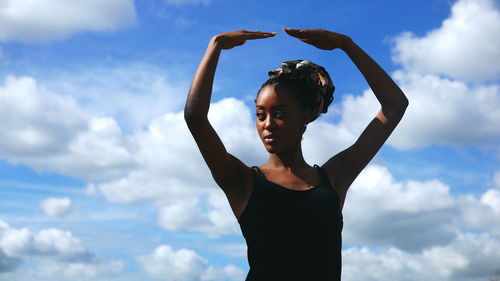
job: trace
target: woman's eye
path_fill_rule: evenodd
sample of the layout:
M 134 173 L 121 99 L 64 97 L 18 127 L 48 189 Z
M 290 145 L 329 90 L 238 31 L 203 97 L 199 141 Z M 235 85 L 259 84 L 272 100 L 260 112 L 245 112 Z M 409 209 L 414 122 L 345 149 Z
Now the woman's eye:
M 265 119 L 265 114 L 261 113 L 256 113 L 256 117 L 261 120 Z
M 280 111 L 276 111 L 275 113 L 275 117 L 279 118 L 283 116 L 284 114 L 284 113 Z

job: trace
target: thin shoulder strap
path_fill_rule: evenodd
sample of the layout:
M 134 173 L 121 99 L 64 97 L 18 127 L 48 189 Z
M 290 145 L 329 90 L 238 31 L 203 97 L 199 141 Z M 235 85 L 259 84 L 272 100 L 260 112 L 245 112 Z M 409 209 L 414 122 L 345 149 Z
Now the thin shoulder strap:
M 259 174 L 263 177 L 265 178 L 265 176 L 261 171 L 258 166 L 253 166 L 251 167 L 253 171 Z
M 263 177 L 264 177 L 263 173 L 260 171 L 259 167 L 255 166 L 251 166 L 252 175 L 259 175 Z
M 260 189 L 260 185 L 262 185 L 262 181 L 266 179 L 265 177 L 257 166 L 251 166 L 251 170 L 253 183 L 253 190 Z
M 320 173 L 321 181 L 320 185 L 321 184 L 328 184 L 329 186 L 329 181 L 328 177 L 325 172 L 321 167 L 316 164 L 314 164 L 314 167 L 318 169 Z

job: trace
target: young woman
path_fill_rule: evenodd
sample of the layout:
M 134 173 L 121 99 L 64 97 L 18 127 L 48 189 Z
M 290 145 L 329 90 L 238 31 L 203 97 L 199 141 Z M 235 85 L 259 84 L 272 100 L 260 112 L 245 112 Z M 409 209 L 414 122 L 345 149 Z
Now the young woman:
M 352 146 L 336 154 L 320 167 L 316 165 L 312 167 L 303 159 L 301 141 L 307 125 L 326 111 L 333 98 L 333 86 L 327 72 L 321 67 L 309 61 L 286 61 L 279 69 L 269 72 L 270 78 L 259 90 L 256 101 L 256 129 L 269 155 L 267 162 L 258 167 L 249 167 L 228 152 L 207 118 L 215 70 L 221 51 L 241 45 L 249 40 L 273 37 L 276 33 L 239 30 L 217 35 L 212 38 L 197 70 L 190 88 L 185 108 L 185 120 L 216 182 L 224 192 L 237 219 L 247 243 L 250 269 L 246 279 L 261 281 L 300 280 L 305 281 L 340 280 L 341 268 L 341 232 L 343 224 L 341 212 L 349 186 L 385 142 L 404 114 L 408 101 L 404 94 L 384 70 L 347 36 L 322 29 L 285 29 L 286 33 L 320 49 L 327 50 L 340 49 L 345 52 L 364 76 L 381 105 L 381 109 Z

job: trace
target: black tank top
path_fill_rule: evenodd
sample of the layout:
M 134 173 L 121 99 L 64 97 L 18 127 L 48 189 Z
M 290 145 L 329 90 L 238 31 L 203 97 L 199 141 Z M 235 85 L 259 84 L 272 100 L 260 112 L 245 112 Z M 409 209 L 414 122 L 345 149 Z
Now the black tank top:
M 245 281 L 335 281 L 340 280 L 341 270 L 341 234 L 343 222 L 338 193 L 330 186 L 327 176 L 319 166 L 314 165 L 321 173 L 321 182 L 318 186 L 302 191 L 289 189 L 267 180 L 257 167 L 252 167 L 252 175 L 254 186 L 252 193 L 246 206 L 238 221 L 247 245 L 247 255 L 250 268 Z

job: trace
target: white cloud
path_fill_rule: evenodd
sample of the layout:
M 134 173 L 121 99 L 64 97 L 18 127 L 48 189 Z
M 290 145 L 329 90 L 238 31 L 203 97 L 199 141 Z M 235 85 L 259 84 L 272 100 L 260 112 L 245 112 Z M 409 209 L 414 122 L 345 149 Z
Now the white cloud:
M 404 149 L 424 147 L 435 143 L 454 146 L 459 145 L 496 143 L 500 137 L 500 112 L 496 109 L 500 108 L 500 86 L 495 84 L 488 86 L 468 86 L 463 82 L 441 78 L 431 75 L 422 75 L 400 71 L 395 73 L 395 77 L 398 81 L 410 100 L 410 104 L 400 124 L 388 143 L 397 148 Z
M 164 207 L 160 209 L 158 219 L 161 226 L 171 231 L 177 232 L 180 231 L 196 231 L 205 233 L 212 237 L 217 237 L 224 234 L 237 234 L 241 233 L 235 217 L 231 210 L 228 201 L 221 189 L 209 193 L 208 202 L 208 210 L 203 212 L 197 197 L 187 201 L 179 201 Z
M 240 268 L 234 265 L 227 265 L 222 268 L 218 268 L 213 266 L 209 266 L 205 273 L 203 275 L 201 280 L 211 281 L 224 280 L 230 281 L 231 280 L 237 281 L 244 280 L 244 279 L 246 275 Z
M 211 105 L 208 117 L 221 138 L 228 151 L 237 157 L 244 160 L 247 164 L 259 163 L 266 159 L 268 155 L 258 136 L 252 116 L 251 109 L 245 105 L 242 101 L 234 98 L 226 98 Z
M 153 171 L 141 171 L 132 171 L 126 176 L 112 181 L 92 184 L 88 184 L 88 189 L 98 191 L 105 196 L 109 202 L 130 203 L 148 200 L 156 202 L 160 205 L 172 203 L 181 200 L 192 198 L 200 193 L 200 186 L 195 183 L 187 181 L 183 181 L 168 174 L 160 174 Z
M 206 269 L 207 265 L 207 261 L 191 250 L 185 249 L 173 250 L 169 245 L 161 245 L 152 253 L 146 256 L 139 257 L 139 261 L 146 272 L 156 277 L 162 277 L 166 280 L 193 280 L 200 279 L 201 276 Z
M 432 247 L 419 253 L 412 254 L 393 248 L 378 250 L 371 250 L 367 248 L 351 248 L 343 251 L 343 280 L 417 280 L 421 281 L 442 280 L 477 281 L 495 277 L 499 274 L 500 266 L 497 262 L 500 258 L 500 242 L 486 234 L 461 234 L 449 244 L 445 246 Z
M 495 213 L 499 215 L 500 215 L 500 190 L 496 189 L 491 189 L 487 191 L 481 196 L 481 202 L 486 205 L 490 207 L 493 211 Z
M 73 34 L 85 31 L 111 31 L 123 28 L 132 24 L 136 21 L 136 15 L 133 1 L 129 0 L 115 0 L 101 1 L 97 0 L 79 1 L 74 1 L 54 0 L 49 3 L 45 2 L 26 0 L 4 0 L 0 2 L 0 40 L 5 41 L 40 42 L 66 38 Z
M 141 64 L 135 64 L 113 69 L 102 69 L 88 70 L 76 75 L 56 74 L 61 80 L 41 83 L 30 77 L 21 77 L 7 76 L 4 83 L 0 87 L 0 116 L 4 121 L 0 126 L 0 156 L 14 163 L 22 163 L 42 172 L 53 171 L 87 180 L 102 180 L 119 178 L 137 167 L 137 162 L 142 157 L 154 157 L 155 151 L 151 150 L 142 156 L 137 150 L 137 140 L 148 142 L 148 138 L 141 138 L 148 133 L 143 132 L 143 127 L 165 112 L 178 109 L 180 104 L 185 98 L 180 92 L 185 92 L 185 81 L 152 66 Z M 166 132 L 157 132 L 171 138 L 169 127 L 161 127 Z M 181 125 L 182 133 L 187 137 L 187 129 Z M 167 154 L 163 161 L 168 163 L 170 154 Z M 128 136 L 125 132 L 137 133 Z M 184 123 L 182 117 L 179 122 Z M 128 131 L 123 132 L 122 127 Z
M 471 195 L 462 196 L 459 201 L 460 213 L 459 217 L 462 224 L 467 227 L 474 229 L 486 230 L 500 238 L 500 189 L 489 189 L 478 198 Z
M 60 280 L 88 280 L 88 278 L 109 274 L 119 273 L 123 267 L 123 261 L 115 261 L 107 262 L 103 261 L 93 253 L 86 249 L 81 240 L 74 236 L 70 232 L 53 228 L 47 229 L 43 229 L 35 233 L 26 228 L 14 228 L 0 220 L 0 272 L 6 272 L 15 270 L 23 260 L 34 259 L 40 264 L 34 270 L 42 277 L 52 276 Z
M 437 247 L 444 247 L 454 241 L 458 236 L 465 235 L 464 229 L 490 235 L 492 239 L 498 239 L 500 235 L 500 193 L 498 189 L 489 189 L 478 197 L 468 194 L 462 194 L 452 195 L 448 186 L 436 180 L 422 182 L 414 181 L 397 182 L 387 168 L 375 165 L 369 165 L 358 177 L 351 187 L 347 197 L 344 209 L 344 228 L 343 235 L 344 243 L 348 245 L 363 245 L 373 247 L 395 247 L 406 252 L 420 252 Z
M 211 252 L 212 253 L 229 257 L 238 258 L 246 258 L 247 256 L 247 246 L 245 242 L 241 243 L 212 243 L 207 247 L 207 251 Z
M 430 280 L 436 280 L 429 278 L 437 275 L 425 267 L 410 254 L 395 248 L 390 248 L 384 251 L 378 253 L 367 248 L 350 248 L 342 252 L 343 259 L 342 276 L 343 280 L 348 281 L 371 280 L 375 281 L 380 280 L 417 280 L 421 281 Z
M 500 86 L 495 83 L 470 85 L 459 79 L 479 81 L 486 79 L 500 78 L 500 64 L 492 63 L 500 60 L 500 13 L 492 0 L 460 0 L 454 4 L 451 17 L 444 22 L 441 28 L 433 31 L 420 39 L 407 34 L 397 38 L 393 53 L 396 61 L 403 64 L 404 69 L 396 71 L 393 76 L 407 96 L 410 103 L 401 122 L 389 139 L 388 144 L 398 149 L 410 149 L 421 148 L 436 144 L 449 146 L 470 145 L 495 145 L 500 137 Z M 304 138 L 304 153 L 314 161 L 321 163 L 327 160 L 331 155 L 323 151 L 340 150 L 352 144 L 381 107 L 370 88 L 359 95 L 346 95 L 341 102 L 339 111 L 341 115 L 340 121 L 334 125 L 319 120 L 309 125 Z M 454 78 L 445 78 L 436 74 L 446 74 Z M 320 138 L 326 141 L 316 143 L 314 138 Z M 315 136 L 309 139 L 308 132 Z
M 400 123 L 388 140 L 388 144 L 398 149 L 410 149 L 421 148 L 436 144 L 451 146 L 495 144 L 500 137 L 500 110 L 500 86 L 496 84 L 485 86 L 470 86 L 460 81 L 447 79 L 432 75 L 426 75 L 403 71 L 397 71 L 393 76 L 407 96 L 410 103 Z M 336 125 L 325 124 L 318 120 L 317 125 L 313 123 L 308 130 L 313 131 L 315 137 L 319 136 L 328 141 L 318 144 L 326 149 L 330 147 L 346 147 L 353 143 L 381 107 L 371 90 L 365 90 L 361 96 L 347 95 L 340 104 L 341 120 Z M 311 145 L 311 149 L 305 150 L 309 147 L 307 134 L 304 138 L 304 150 L 308 153 L 318 148 Z
M 453 4 L 450 17 L 443 21 L 442 26 L 419 38 L 410 33 L 404 33 L 395 39 L 395 45 L 392 51 L 394 60 L 403 65 L 404 69 L 396 72 L 394 76 L 410 100 L 410 105 L 402 121 L 388 143 L 399 149 L 421 148 L 435 143 L 446 145 L 491 144 L 495 145 L 500 137 L 500 112 L 496 109 L 500 108 L 500 86 L 496 84 L 476 84 L 472 86 L 462 81 L 479 81 L 490 80 L 495 81 L 500 78 L 500 64 L 491 62 L 500 61 L 500 8 L 494 0 L 459 0 Z M 443 78 L 438 75 L 447 75 L 453 79 Z
M 141 168 L 131 170 L 129 174 L 115 180 L 92 183 L 88 185 L 88 191 L 102 193 L 110 202 L 128 203 L 145 200 L 151 200 L 161 207 L 158 219 L 161 226 L 172 231 L 198 231 L 206 233 L 213 237 L 225 234 L 239 233 L 239 227 L 223 192 L 218 188 L 205 164 L 185 123 L 182 112 L 177 113 L 168 113 L 153 120 L 149 125 L 146 130 L 138 132 L 134 135 L 135 141 L 138 145 L 136 158 Z M 265 151 L 253 127 L 250 111 L 242 102 L 233 98 L 228 98 L 212 104 L 209 113 L 209 118 L 228 150 L 248 164 L 257 163 L 263 160 L 265 156 Z M 202 199 L 207 194 L 208 211 L 204 211 L 201 207 Z
M 123 271 L 124 265 L 124 261 L 110 261 L 112 262 L 89 263 L 85 263 L 79 262 L 66 264 L 50 262 L 43 262 L 41 265 L 42 268 L 37 275 L 42 276 L 48 280 L 65 280 L 72 281 L 95 280 L 101 278 L 106 281 L 108 277 L 115 276 Z
M 374 116 L 369 116 L 369 112 L 360 118 L 364 121 L 359 122 L 357 127 L 347 127 L 347 122 L 333 124 L 319 120 L 316 121 L 308 125 L 304 135 L 302 145 L 305 159 L 309 162 L 321 165 L 336 153 L 341 151 L 354 143 L 357 137 L 362 131 L 362 125 L 366 126 L 370 120 L 369 118 Z M 343 110 L 348 109 L 348 102 L 344 101 L 341 106 Z M 358 113 L 353 116 L 359 117 L 364 115 Z M 365 113 L 367 111 L 359 111 Z M 349 99 L 350 95 L 346 98 Z
M 419 38 L 410 32 L 406 32 L 395 38 L 395 45 L 393 49 L 393 59 L 404 66 L 408 70 L 426 73 L 442 74 L 468 81 L 479 81 L 491 79 L 498 79 L 500 75 L 500 65 L 494 62 L 500 61 L 500 12 L 494 0 L 461 0 L 454 3 L 450 17 L 443 21 L 442 26 L 429 32 L 424 36 Z
M 120 274 L 125 266 L 124 262 L 120 261 L 102 262 L 97 264 L 77 263 L 59 263 L 45 260 L 37 261 L 36 266 L 30 266 L 22 267 L 18 270 L 14 272 L 4 272 L 2 275 L 2 280 L 17 281 L 33 280 L 42 281 L 109 281 L 113 280 L 120 281 L 126 281 L 124 280 L 134 281 L 138 280 L 137 276 L 133 277 L 129 274 Z M 143 277 L 144 276 L 140 276 L 139 279 Z
M 59 217 L 67 215 L 72 212 L 72 201 L 68 198 L 48 198 L 40 202 L 40 205 L 46 215 L 54 217 Z
M 12 228 L 7 225 L 3 230 L 0 239 L 0 246 L 7 255 L 15 257 L 28 257 L 32 256 L 45 257 L 49 257 L 57 260 L 69 262 L 90 262 L 95 258 L 94 254 L 87 251 L 83 244 L 78 238 L 74 237 L 71 233 L 57 229 L 44 229 L 34 234 L 26 228 L 18 229 Z
M 140 165 L 141 169 L 134 169 L 126 176 L 113 181 L 97 183 L 91 186 L 100 191 L 112 202 L 132 202 L 140 200 L 153 200 L 163 206 L 181 200 L 189 200 L 202 192 L 206 192 L 213 188 L 218 188 L 212 178 L 209 170 L 200 154 L 183 118 L 183 112 L 177 113 L 168 113 L 153 120 L 145 131 L 137 132 L 134 137 L 137 144 L 137 160 Z M 212 104 L 209 114 L 209 118 L 226 146 L 227 150 L 248 164 L 257 163 L 263 160 L 265 156 L 265 151 L 252 125 L 252 121 L 250 112 L 243 102 L 233 98 L 228 98 Z
M 11 272 L 16 270 L 19 265 L 21 264 L 21 259 L 14 257 L 13 257 L 6 255 L 2 249 L 0 249 L 0 274 L 7 272 Z
M 142 129 L 154 119 L 163 114 L 180 110 L 184 104 L 190 81 L 182 74 L 187 71 L 183 65 L 175 65 L 169 68 L 159 67 L 151 64 L 135 62 L 121 65 L 114 67 L 86 67 L 67 72 L 53 72 L 42 79 L 43 84 L 59 94 L 70 96 L 78 100 L 80 107 L 91 115 L 97 117 L 110 117 L 114 119 L 127 131 Z
M 151 122 L 146 131 L 136 133 L 135 140 L 138 145 L 135 156 L 140 167 L 132 170 L 125 176 L 112 181 L 95 183 L 94 187 L 105 195 L 109 201 L 126 203 L 144 200 L 151 200 L 165 204 L 175 202 L 179 200 L 193 198 L 195 194 L 208 187 L 212 187 L 209 173 L 185 124 L 182 114 L 165 114 Z
M 102 117 L 91 117 L 81 109 L 74 98 L 54 93 L 37 83 L 33 78 L 7 76 L 4 86 L 0 86 L 0 118 L 5 121 L 0 124 L 0 157 L 4 157 L 13 162 L 21 162 L 41 171 L 56 171 L 63 174 L 79 177 L 85 179 L 100 179 L 119 176 L 124 169 L 129 169 L 135 165 L 130 152 L 133 146 L 122 133 L 114 119 Z
M 59 85 L 58 90 L 68 93 L 64 95 L 51 92 L 29 77 L 18 78 L 9 76 L 0 91 L 1 114 L 7 122 L 0 124 L 4 138 L 0 142 L 0 155 L 13 162 L 21 162 L 42 171 L 54 171 L 88 180 L 97 181 L 88 185 L 88 190 L 99 191 L 110 201 L 127 203 L 151 199 L 164 209 L 160 215 L 160 225 L 172 230 L 191 229 L 201 230 L 215 236 L 239 231 L 226 199 L 214 182 L 185 123 L 182 112 L 164 114 L 150 121 L 146 129 L 137 129 L 130 135 L 125 135 L 115 120 L 109 117 L 93 117 L 77 103 L 77 99 L 69 94 L 77 89 Z M 265 151 L 256 134 L 249 109 L 239 99 L 227 98 L 211 105 L 209 117 L 230 152 L 249 164 L 260 162 L 265 158 Z M 205 214 L 198 208 L 193 209 L 188 221 L 207 220 L 205 225 L 166 220 L 178 208 L 182 208 L 179 202 L 186 202 L 208 192 L 210 211 Z M 62 209 L 56 212 L 53 200 L 42 203 L 44 210 L 53 215 L 62 214 Z M 145 106 L 146 102 L 125 109 L 131 114 Z M 121 77 L 120 81 L 129 76 L 122 73 L 107 77 Z M 90 103 L 107 103 L 101 97 Z M 18 135 L 23 131 L 35 132 L 28 135 Z M 115 114 L 105 108 L 101 112 Z M 152 79 L 164 85 L 164 80 Z M 144 83 L 140 82 L 138 87 L 143 90 Z M 90 78 L 84 78 L 82 84 L 88 82 Z M 220 193 L 210 193 L 211 188 Z
M 207 260 L 191 250 L 182 248 L 184 249 L 175 250 L 168 245 L 161 245 L 154 250 L 151 254 L 140 256 L 137 260 L 146 273 L 161 280 L 173 281 L 224 280 L 242 280 L 244 277 L 242 270 L 233 265 L 229 265 L 222 268 L 217 268 L 208 264 Z
M 4 85 L 0 87 L 0 111 L 2 122 L 0 133 L 0 150 L 3 155 L 8 156 L 15 155 L 19 157 L 25 156 L 45 156 L 62 152 L 66 146 L 60 144 L 67 143 L 79 131 L 85 129 L 85 117 L 75 100 L 71 98 L 55 94 L 37 84 L 35 80 L 29 77 L 19 77 L 7 76 Z
M 206 216 L 198 206 L 198 198 L 194 198 L 188 201 L 179 201 L 170 205 L 163 207 L 159 212 L 159 224 L 163 227 L 171 231 L 176 232 L 182 230 L 189 230 L 191 227 L 194 230 L 202 231 L 208 227 L 210 227 L 210 222 Z
M 449 194 L 449 187 L 436 180 L 424 182 L 411 181 L 403 182 L 397 182 L 387 168 L 374 165 L 370 165 L 361 173 L 351 187 L 347 197 L 344 209 L 345 226 L 343 234 L 345 243 L 353 245 L 382 246 L 394 246 L 407 251 L 418 251 L 436 245 L 445 245 L 455 238 L 457 230 L 453 221 L 456 214 L 455 199 Z

